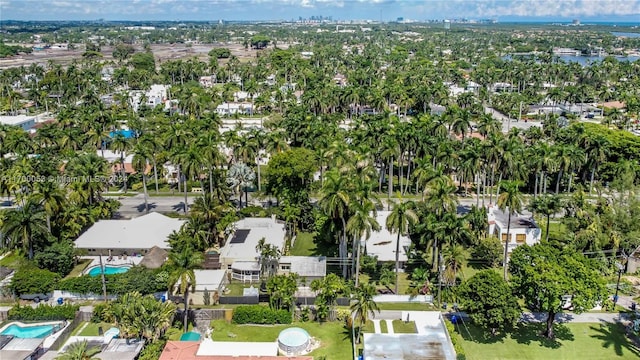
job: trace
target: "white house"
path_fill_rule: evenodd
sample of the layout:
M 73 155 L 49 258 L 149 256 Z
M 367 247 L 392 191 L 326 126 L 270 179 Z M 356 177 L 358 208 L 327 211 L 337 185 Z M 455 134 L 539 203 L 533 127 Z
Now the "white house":
M 245 114 L 249 114 L 253 112 L 253 104 L 249 103 L 226 102 L 216 107 L 216 113 L 220 115 Z
M 0 116 L 0 124 L 5 125 L 12 126 L 16 126 L 21 128 L 26 131 L 32 130 L 36 124 L 37 120 L 36 116 L 20 114 L 21 115 L 5 116 Z
M 503 212 L 495 206 L 491 206 L 488 210 L 489 233 L 497 236 L 503 244 L 508 240 L 508 252 L 510 253 L 515 248 L 520 245 L 526 244 L 531 246 L 539 242 L 541 237 L 541 230 L 532 217 L 528 217 L 517 214 L 512 214 L 509 229 L 509 235 L 507 235 L 508 213 Z
M 145 254 L 155 246 L 169 251 L 170 246 L 167 241 L 170 234 L 174 231 L 178 231 L 186 221 L 168 217 L 159 213 L 153 212 L 145 215 L 128 220 L 100 220 L 94 224 L 75 241 L 76 248 L 86 250 L 89 255 L 125 255 Z
M 224 246 L 220 250 L 220 261 L 222 269 L 232 269 L 233 262 L 245 262 L 249 261 L 256 262 L 260 255 L 256 247 L 261 239 L 265 238 L 265 244 L 275 245 L 278 249 L 282 249 L 284 245 L 286 232 L 284 222 L 276 220 L 275 216 L 270 218 L 244 218 L 233 224 L 231 231 Z
M 389 211 L 378 211 L 376 217 L 377 222 L 381 225 L 381 229 L 378 231 L 372 231 L 369 239 L 361 238 L 361 244 L 366 250 L 366 254 L 370 256 L 377 256 L 378 262 L 395 262 L 396 252 L 397 233 L 392 234 L 385 228 L 386 221 L 391 212 Z M 400 267 L 402 268 L 404 263 L 406 263 L 408 259 L 408 249 L 412 243 L 408 236 L 400 235 L 400 252 L 399 257 Z
M 300 279 L 305 281 L 307 285 L 311 283 L 311 281 L 324 278 L 326 275 L 326 257 L 322 256 L 282 256 L 279 260 L 277 274 L 285 274 L 294 273 L 298 275 Z
M 205 304 L 204 296 L 206 295 L 205 291 L 209 293 L 209 300 L 212 300 L 211 296 L 216 292 L 221 296 L 224 286 L 227 282 L 226 270 L 194 270 L 195 280 L 196 284 L 195 291 L 189 295 L 189 300 L 192 300 L 194 304 L 200 305 Z

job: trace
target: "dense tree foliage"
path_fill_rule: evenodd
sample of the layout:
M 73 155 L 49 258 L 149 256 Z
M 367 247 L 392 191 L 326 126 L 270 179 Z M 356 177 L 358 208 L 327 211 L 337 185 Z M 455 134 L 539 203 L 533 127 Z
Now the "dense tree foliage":
M 579 253 L 569 249 L 559 250 L 547 244 L 538 244 L 533 246 L 524 245 L 515 249 L 511 255 L 509 267 L 512 276 L 511 281 L 515 293 L 525 299 L 525 305 L 533 311 L 539 311 L 547 313 L 546 328 L 544 335 L 550 339 L 554 338 L 553 325 L 556 315 L 564 311 L 563 296 L 571 296 L 572 312 L 579 313 L 589 310 L 606 299 L 607 293 L 602 276 L 592 260 Z

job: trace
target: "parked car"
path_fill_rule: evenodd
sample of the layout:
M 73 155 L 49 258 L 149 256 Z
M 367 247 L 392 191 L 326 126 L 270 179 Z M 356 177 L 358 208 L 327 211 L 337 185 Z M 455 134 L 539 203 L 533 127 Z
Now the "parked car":
M 24 294 L 20 295 L 20 299 L 23 300 L 30 300 L 36 303 L 38 303 L 41 301 L 48 301 L 50 298 L 50 296 L 46 294 L 40 293 L 38 294 Z

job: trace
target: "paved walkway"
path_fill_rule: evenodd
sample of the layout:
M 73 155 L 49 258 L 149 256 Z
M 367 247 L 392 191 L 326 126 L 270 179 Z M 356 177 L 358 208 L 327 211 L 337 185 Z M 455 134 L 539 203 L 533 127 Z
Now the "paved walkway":
M 610 323 L 628 320 L 629 314 L 586 312 L 581 314 L 565 313 L 556 314 L 555 319 L 556 323 L 589 323 L 610 322 Z M 542 322 L 546 321 L 548 314 L 546 313 L 531 313 L 527 312 L 522 314 L 520 321 L 523 322 Z M 448 317 L 453 316 L 469 317 L 465 312 L 452 312 L 444 315 Z
M 381 331 L 380 320 L 378 319 L 373 319 L 372 321 L 374 325 L 374 333 L 378 334 L 382 333 Z

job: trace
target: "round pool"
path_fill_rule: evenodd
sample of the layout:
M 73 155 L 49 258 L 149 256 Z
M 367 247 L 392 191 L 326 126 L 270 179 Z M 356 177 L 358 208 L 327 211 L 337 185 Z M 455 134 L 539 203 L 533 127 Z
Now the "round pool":
M 308 349 L 310 342 L 311 338 L 307 331 L 301 328 L 293 327 L 281 331 L 278 337 L 278 344 L 279 348 L 284 354 L 291 355 L 298 355 L 304 353 Z
M 115 266 L 105 265 L 104 268 L 104 274 L 106 275 L 110 275 L 123 273 L 128 271 L 130 267 L 131 266 L 124 265 L 126 266 Z M 91 268 L 86 273 L 93 277 L 101 275 L 102 271 L 100 266 L 96 266 Z

